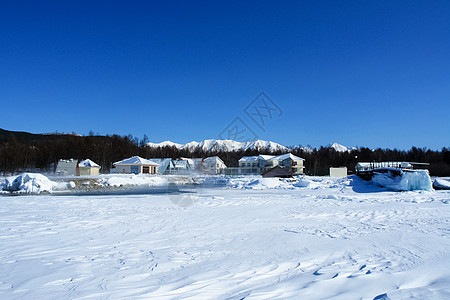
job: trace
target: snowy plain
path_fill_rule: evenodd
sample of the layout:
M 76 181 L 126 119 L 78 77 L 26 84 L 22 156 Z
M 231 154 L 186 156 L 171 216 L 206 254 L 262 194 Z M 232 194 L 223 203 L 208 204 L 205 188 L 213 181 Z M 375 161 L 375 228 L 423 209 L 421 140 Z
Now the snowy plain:
M 356 178 L 301 177 L 296 180 L 285 180 L 256 178 L 204 178 L 199 186 L 173 186 L 166 180 L 152 178 L 153 185 L 166 186 L 166 192 L 150 190 L 146 193 L 102 194 L 53 194 L 0 196 L 0 299 L 261 299 L 450 299 L 450 190 L 392 192 Z M 120 181 L 115 177 L 103 179 L 117 185 Z

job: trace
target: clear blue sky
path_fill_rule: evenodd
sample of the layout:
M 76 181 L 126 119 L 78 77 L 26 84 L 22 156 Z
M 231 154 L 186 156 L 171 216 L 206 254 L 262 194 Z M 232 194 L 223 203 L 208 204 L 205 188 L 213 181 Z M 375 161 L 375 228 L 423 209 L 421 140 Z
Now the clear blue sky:
M 41 133 L 58 131 L 86 134 L 91 130 L 103 134 L 132 134 L 140 138 L 145 134 L 154 142 L 169 140 L 182 143 L 216 137 L 238 116 L 259 138 L 287 145 L 297 144 L 319 146 L 335 141 L 348 146 L 407 148 L 414 146 L 437 148 L 450 145 L 450 1 L 300 1 L 74 1 L 70 5 L 64 1 L 3 1 L 0 7 L 0 128 Z M 262 129 L 243 111 L 261 91 L 265 92 L 282 111 L 266 121 Z

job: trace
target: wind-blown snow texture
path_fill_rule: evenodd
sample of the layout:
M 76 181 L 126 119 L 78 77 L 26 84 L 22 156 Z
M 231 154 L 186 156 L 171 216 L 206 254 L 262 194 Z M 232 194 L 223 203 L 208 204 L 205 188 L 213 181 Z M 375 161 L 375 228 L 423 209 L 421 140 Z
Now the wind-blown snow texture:
M 226 179 L 218 177 L 205 180 L 203 187 L 189 193 L 103 196 L 82 196 L 28 195 L 0 198 L 0 299 L 7 299 L 178 299 L 182 298 L 203 299 L 344 299 L 379 299 L 385 294 L 391 299 L 450 299 L 450 191 L 390 192 L 354 177 L 350 178 L 303 177 L 298 181 L 252 178 L 245 184 L 243 178 Z M 188 206 L 180 206 L 178 196 L 193 199 Z M 222 181 L 224 188 L 208 188 L 209 184 Z

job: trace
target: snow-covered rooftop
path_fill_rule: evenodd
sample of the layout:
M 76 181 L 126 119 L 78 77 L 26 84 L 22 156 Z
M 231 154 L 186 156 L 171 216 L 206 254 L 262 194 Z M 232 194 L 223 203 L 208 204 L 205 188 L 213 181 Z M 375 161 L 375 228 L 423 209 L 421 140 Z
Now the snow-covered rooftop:
M 407 162 L 398 162 L 390 161 L 388 162 L 358 162 L 356 168 L 358 169 L 362 169 L 381 168 L 385 167 L 404 168 L 410 168 L 412 167 L 411 163 Z
M 264 158 L 262 159 L 268 160 L 273 158 L 276 156 L 270 155 L 259 155 L 259 157 Z
M 145 159 L 138 156 L 133 156 L 133 157 L 126 159 L 113 163 L 113 165 L 143 165 L 158 166 L 158 164 L 150 160 Z
M 274 156 L 272 155 L 259 155 L 257 156 L 246 156 L 242 157 L 239 161 L 256 161 L 261 159 L 266 160 L 268 160 L 274 158 Z
M 240 159 L 239 160 L 240 162 L 245 161 L 257 161 L 259 157 L 257 156 L 245 156 Z
M 286 153 L 286 154 L 281 155 L 271 158 L 274 160 L 284 160 L 290 158 L 293 160 L 306 160 L 302 158 L 301 158 L 290 153 Z
M 100 166 L 91 160 L 89 159 L 87 159 L 82 161 L 77 165 L 80 167 L 88 167 L 101 168 Z

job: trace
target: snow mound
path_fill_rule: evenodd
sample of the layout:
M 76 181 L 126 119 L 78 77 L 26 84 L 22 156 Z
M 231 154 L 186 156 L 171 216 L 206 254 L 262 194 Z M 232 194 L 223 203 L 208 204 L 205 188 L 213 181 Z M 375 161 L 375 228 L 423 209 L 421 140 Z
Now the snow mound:
M 416 170 L 413 172 L 404 172 L 403 170 L 401 176 L 393 176 L 390 172 L 386 173 L 378 173 L 373 176 L 372 182 L 377 185 L 395 191 L 409 191 L 418 190 L 433 191 L 432 182 L 428 170 Z
M 15 177 L 11 177 L 5 178 L 5 182 L 1 186 L 2 190 L 12 192 L 19 193 L 38 194 L 42 192 L 50 192 L 58 186 L 57 183 L 50 180 L 42 174 L 30 173 L 25 173 Z
M 126 175 L 119 175 L 108 178 L 104 183 L 105 186 L 117 187 L 126 186 L 163 186 L 168 184 L 168 179 L 157 176 L 135 175 L 134 174 L 130 175 Z
M 433 187 L 437 189 L 450 189 L 450 181 L 448 181 L 444 179 L 440 179 L 436 178 L 433 183 Z
M 296 177 L 298 178 L 263 178 L 260 176 L 243 176 L 239 177 L 231 177 L 233 178 L 222 177 L 222 179 L 217 178 L 212 181 L 209 177 L 204 182 L 213 183 L 211 182 L 217 183 L 222 186 L 233 189 L 249 189 L 254 190 L 277 189 L 292 189 L 308 187 L 310 183 L 310 181 L 304 178 Z

